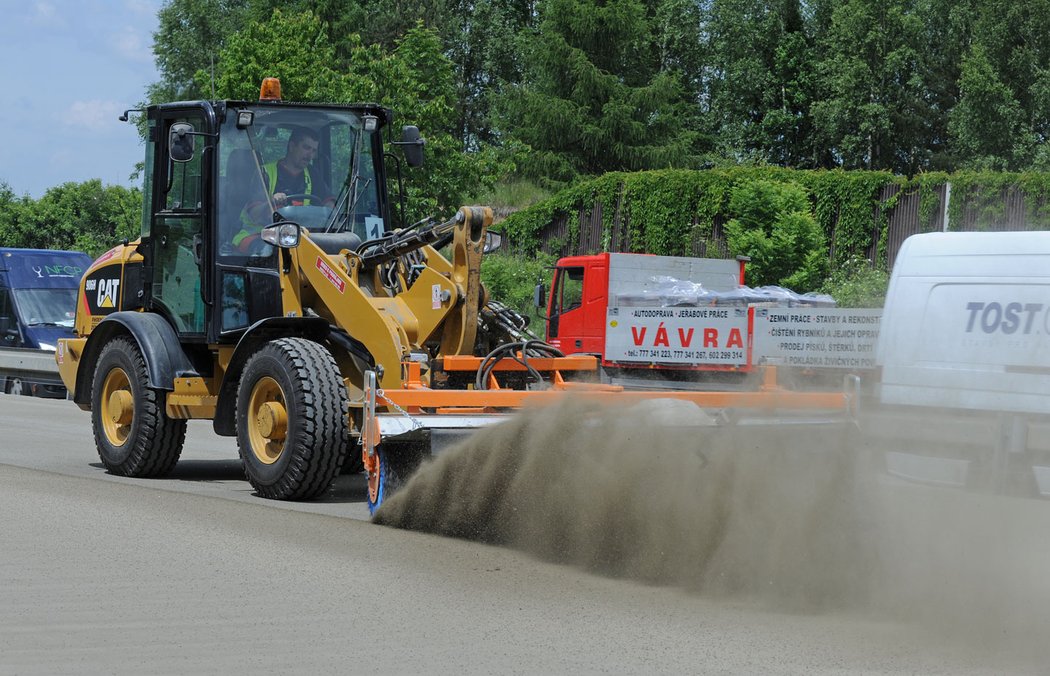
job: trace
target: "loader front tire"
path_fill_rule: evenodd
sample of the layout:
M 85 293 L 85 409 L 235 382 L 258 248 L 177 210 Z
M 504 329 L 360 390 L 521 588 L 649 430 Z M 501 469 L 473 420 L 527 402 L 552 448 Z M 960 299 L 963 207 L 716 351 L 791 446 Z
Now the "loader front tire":
M 348 448 L 348 395 L 334 358 L 324 346 L 304 338 L 282 338 L 265 344 L 246 364 L 238 387 L 237 404 L 237 432 L 239 452 L 248 479 L 261 497 L 283 500 L 309 500 L 324 493 L 339 470 Z
M 186 432 L 186 421 L 168 417 L 163 402 L 163 392 L 150 388 L 145 362 L 137 344 L 129 337 L 118 337 L 102 348 L 94 372 L 92 384 L 92 427 L 98 453 L 103 465 L 113 474 L 131 477 L 159 477 L 168 474 L 175 466 L 181 454 Z

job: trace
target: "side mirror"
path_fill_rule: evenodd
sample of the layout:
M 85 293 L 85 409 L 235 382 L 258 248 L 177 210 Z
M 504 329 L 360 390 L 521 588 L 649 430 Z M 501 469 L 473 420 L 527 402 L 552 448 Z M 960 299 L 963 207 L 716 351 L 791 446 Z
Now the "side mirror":
M 21 344 L 21 336 L 16 323 L 14 321 L 12 317 L 5 317 L 0 318 L 0 341 L 9 346 L 17 346 Z
M 422 167 L 424 160 L 423 150 L 425 145 L 425 141 L 420 135 L 419 129 L 415 126 L 403 126 L 402 137 L 402 141 L 393 143 L 403 147 L 407 163 L 412 167 Z
M 486 254 L 496 251 L 501 247 L 502 235 L 491 231 L 487 231 L 485 242 L 483 248 L 483 253 Z
M 194 145 L 193 126 L 187 123 L 176 123 L 171 125 L 169 132 L 169 153 L 172 160 L 176 162 L 188 162 L 193 158 L 195 149 Z
M 544 284 L 539 282 L 534 289 L 534 297 L 533 301 L 536 308 L 545 308 L 547 304 L 547 292 Z

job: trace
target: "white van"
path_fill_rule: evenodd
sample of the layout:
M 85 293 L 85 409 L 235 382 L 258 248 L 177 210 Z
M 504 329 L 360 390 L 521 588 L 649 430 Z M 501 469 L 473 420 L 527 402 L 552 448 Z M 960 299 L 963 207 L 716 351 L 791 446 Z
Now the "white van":
M 1026 492 L 1026 487 L 1050 496 L 1050 446 L 1047 442 L 1050 418 L 1050 232 L 923 233 L 906 239 L 895 262 L 886 299 L 875 361 L 882 371 L 878 397 L 884 414 L 901 413 L 903 422 L 876 423 L 871 431 L 897 443 L 886 454 L 888 470 L 893 474 L 940 484 L 978 486 Z M 912 408 L 910 420 L 903 407 Z

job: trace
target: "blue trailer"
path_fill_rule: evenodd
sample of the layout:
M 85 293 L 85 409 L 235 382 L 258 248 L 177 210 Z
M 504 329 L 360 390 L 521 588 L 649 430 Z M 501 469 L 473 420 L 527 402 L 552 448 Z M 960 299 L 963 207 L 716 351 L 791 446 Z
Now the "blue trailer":
M 0 248 L 0 348 L 15 348 L 53 352 L 59 338 L 72 337 L 79 282 L 93 260 L 84 252 L 4 248 Z M 0 392 L 64 398 L 67 393 L 58 376 L 29 376 L 13 372 L 0 372 Z

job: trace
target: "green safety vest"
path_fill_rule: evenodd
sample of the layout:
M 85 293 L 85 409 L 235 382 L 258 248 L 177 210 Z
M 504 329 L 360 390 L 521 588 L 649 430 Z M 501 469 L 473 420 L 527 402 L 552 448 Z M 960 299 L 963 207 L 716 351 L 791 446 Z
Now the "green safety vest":
M 264 170 L 267 174 L 270 194 L 275 193 L 278 173 L 277 161 L 264 164 Z M 304 194 L 312 194 L 312 183 L 309 168 L 304 166 L 305 189 Z
M 232 242 L 234 246 L 239 246 L 244 239 L 258 232 L 261 228 L 250 221 L 245 211 L 241 211 L 241 221 L 244 226 L 233 238 Z M 270 194 L 273 194 L 276 188 L 278 172 L 277 161 L 273 161 L 262 166 L 267 175 Z M 312 194 L 312 180 L 310 174 L 309 167 L 304 168 L 305 187 L 304 194 Z

